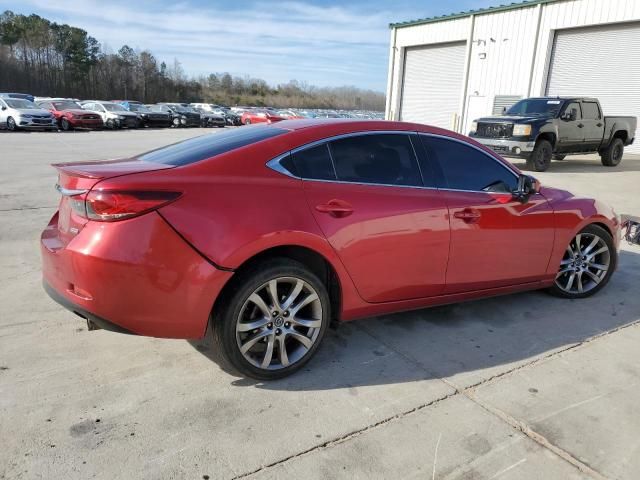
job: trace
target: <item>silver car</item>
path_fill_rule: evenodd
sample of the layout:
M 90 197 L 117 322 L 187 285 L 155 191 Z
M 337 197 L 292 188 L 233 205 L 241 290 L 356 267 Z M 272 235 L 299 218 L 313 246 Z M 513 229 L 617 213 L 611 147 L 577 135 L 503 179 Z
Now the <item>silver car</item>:
M 0 128 L 6 128 L 11 131 L 23 129 L 57 130 L 57 124 L 54 117 L 50 112 L 39 107 L 29 100 L 16 98 L 0 98 Z
M 139 128 L 143 126 L 143 122 L 140 116 L 135 113 L 125 109 L 122 105 L 113 102 L 90 100 L 80 102 L 83 109 L 98 113 L 101 117 L 106 128 L 112 129 L 127 128 Z

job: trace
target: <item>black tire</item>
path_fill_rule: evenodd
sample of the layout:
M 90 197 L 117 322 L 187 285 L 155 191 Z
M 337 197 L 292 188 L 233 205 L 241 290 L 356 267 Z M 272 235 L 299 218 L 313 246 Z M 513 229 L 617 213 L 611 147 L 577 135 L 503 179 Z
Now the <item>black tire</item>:
M 72 128 L 71 124 L 69 122 L 66 118 L 62 118 L 60 124 L 62 130 L 65 131 L 70 131 Z
M 587 226 L 578 233 L 581 235 L 586 235 L 590 238 L 597 236 L 602 239 L 608 248 L 609 260 L 609 264 L 606 273 L 599 282 L 599 283 L 589 290 L 582 293 L 575 292 L 571 293 L 562 288 L 558 284 L 558 277 L 552 287 L 548 288 L 549 293 L 557 297 L 574 299 L 585 298 L 593 295 L 600 291 L 609 281 L 617 266 L 617 252 L 611 234 L 603 228 L 597 225 L 592 224 Z M 574 236 L 567 248 L 569 249 L 575 240 Z M 559 271 L 563 267 L 559 266 Z M 565 257 L 568 255 L 565 252 Z
M 542 139 L 537 141 L 534 149 L 531 153 L 526 162 L 527 168 L 534 170 L 537 172 L 545 172 L 550 166 L 553 153 L 553 147 L 549 141 L 544 139 Z
M 8 117 L 6 122 L 6 126 L 8 131 L 16 131 L 19 129 L 18 128 L 13 117 Z
M 564 154 L 554 154 L 552 158 L 553 158 L 553 160 L 561 161 L 565 159 L 566 157 L 566 155 Z
M 624 151 L 624 143 L 621 138 L 614 138 L 606 149 L 603 150 L 600 155 L 601 157 L 601 162 L 604 166 L 611 167 L 615 167 L 621 163 Z
M 178 118 L 174 118 L 172 122 L 175 128 L 179 128 L 181 125 L 180 119 Z
M 246 125 L 250 125 L 251 123 L 251 119 L 247 118 L 246 120 L 245 118 L 244 124 Z
M 233 288 L 228 290 L 228 295 L 222 298 L 213 313 L 212 324 L 214 349 L 223 369 L 234 370 L 244 376 L 259 380 L 273 380 L 285 377 L 299 370 L 312 358 L 321 342 L 331 318 L 331 306 L 326 286 L 317 276 L 301 263 L 287 258 L 276 258 L 265 261 L 242 273 L 234 281 Z M 321 307 L 321 325 L 312 345 L 298 360 L 285 367 L 276 364 L 277 369 L 268 369 L 257 366 L 247 360 L 240 350 L 236 329 L 244 308 L 249 303 L 249 297 L 271 280 L 283 277 L 291 277 L 307 283 L 317 294 Z M 279 331 L 274 324 L 270 324 L 272 329 Z M 262 331 L 267 332 L 267 327 L 262 327 Z M 274 361 L 278 361 L 274 350 Z M 293 345 L 290 339 L 289 345 Z

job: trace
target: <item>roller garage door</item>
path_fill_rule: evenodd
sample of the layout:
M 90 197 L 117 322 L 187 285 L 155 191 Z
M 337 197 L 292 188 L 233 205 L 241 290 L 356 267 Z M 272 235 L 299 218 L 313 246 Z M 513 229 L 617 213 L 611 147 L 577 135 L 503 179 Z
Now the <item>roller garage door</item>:
M 640 23 L 614 25 L 559 31 L 556 34 L 550 63 L 546 94 L 553 96 L 591 96 L 599 99 L 605 115 L 632 115 L 640 118 Z M 636 142 L 626 149 L 629 153 L 640 154 L 640 141 L 636 132 Z
M 451 129 L 453 117 L 459 110 L 464 72 L 466 46 L 465 42 L 432 46 L 407 48 L 405 55 L 404 73 L 400 113 L 400 120 L 427 124 Z

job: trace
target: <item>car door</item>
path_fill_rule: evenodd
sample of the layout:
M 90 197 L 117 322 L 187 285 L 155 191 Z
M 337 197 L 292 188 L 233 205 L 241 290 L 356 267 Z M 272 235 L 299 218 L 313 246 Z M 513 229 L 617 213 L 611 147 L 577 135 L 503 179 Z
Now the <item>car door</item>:
M 8 115 L 7 116 L 8 108 L 8 107 L 6 103 L 1 99 L 0 100 L 0 123 L 3 128 L 6 127 L 6 123 Z
M 439 179 L 448 208 L 451 231 L 451 242 L 446 279 L 445 293 L 452 294 L 527 283 L 540 280 L 545 274 L 550 257 L 554 238 L 554 212 L 541 194 L 532 195 L 525 203 L 515 200 L 511 192 L 517 187 L 518 175 L 508 166 L 479 148 L 459 140 L 438 136 L 420 135 L 430 160 L 436 164 L 440 174 Z
M 443 291 L 449 247 L 449 227 L 446 207 L 441 193 L 434 186 L 434 179 L 430 172 L 425 172 L 426 188 L 423 182 L 410 134 L 396 132 L 351 135 L 294 151 L 291 157 L 299 176 L 303 178 L 303 186 L 310 209 L 320 228 L 348 271 L 361 297 L 368 302 L 386 302 L 440 295 Z
M 582 101 L 582 110 L 584 129 L 584 141 L 585 151 L 595 151 L 599 148 L 604 136 L 604 120 L 598 103 L 591 101 Z
M 561 112 L 558 122 L 558 140 L 556 151 L 561 152 L 571 152 L 582 151 L 584 147 L 584 125 L 582 121 L 582 114 L 579 102 L 570 102 L 566 104 Z

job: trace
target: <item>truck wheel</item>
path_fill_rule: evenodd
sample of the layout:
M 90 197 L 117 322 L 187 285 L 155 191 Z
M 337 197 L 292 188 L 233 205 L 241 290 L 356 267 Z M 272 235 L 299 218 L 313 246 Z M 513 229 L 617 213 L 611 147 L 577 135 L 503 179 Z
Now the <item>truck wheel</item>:
M 537 142 L 532 152 L 527 160 L 527 168 L 540 172 L 546 171 L 550 165 L 553 152 L 553 148 L 550 142 L 547 140 L 542 139 Z
M 618 165 L 621 161 L 623 156 L 624 148 L 624 144 L 621 138 L 614 138 L 607 148 L 601 151 L 601 163 L 605 166 L 610 167 L 614 167 Z
M 566 155 L 562 154 L 556 154 L 552 156 L 553 160 L 561 161 L 565 159 L 566 157 Z

